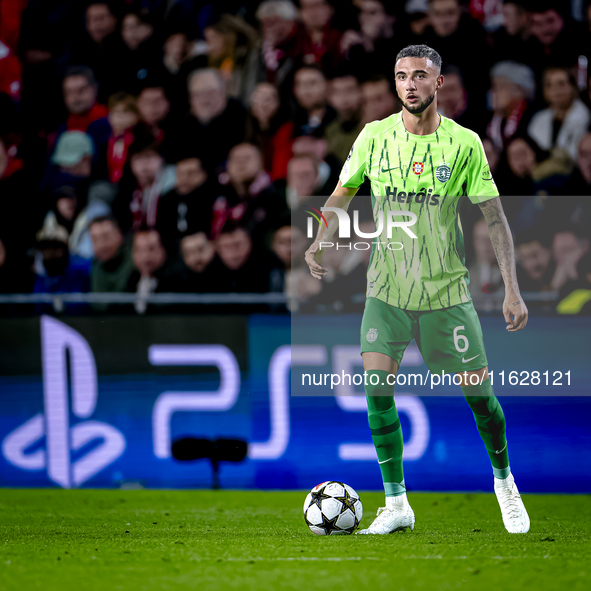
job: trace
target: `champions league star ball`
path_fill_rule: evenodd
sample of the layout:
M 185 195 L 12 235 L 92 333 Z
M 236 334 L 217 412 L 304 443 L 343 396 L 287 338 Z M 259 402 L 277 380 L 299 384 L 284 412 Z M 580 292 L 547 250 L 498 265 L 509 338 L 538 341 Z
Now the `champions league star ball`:
M 312 532 L 317 535 L 347 535 L 353 533 L 358 526 L 363 514 L 362 504 L 356 491 L 344 483 L 333 481 L 326 481 L 313 488 L 305 499 L 303 510 L 306 523 Z

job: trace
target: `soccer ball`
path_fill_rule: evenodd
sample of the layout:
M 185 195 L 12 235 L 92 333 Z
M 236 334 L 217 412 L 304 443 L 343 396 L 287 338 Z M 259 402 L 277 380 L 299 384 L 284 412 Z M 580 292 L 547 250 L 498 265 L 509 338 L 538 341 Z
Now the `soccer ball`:
M 362 504 L 356 491 L 344 483 L 333 481 L 326 481 L 314 487 L 306 497 L 303 508 L 305 521 L 312 532 L 317 535 L 345 535 L 353 533 L 358 526 L 363 514 Z

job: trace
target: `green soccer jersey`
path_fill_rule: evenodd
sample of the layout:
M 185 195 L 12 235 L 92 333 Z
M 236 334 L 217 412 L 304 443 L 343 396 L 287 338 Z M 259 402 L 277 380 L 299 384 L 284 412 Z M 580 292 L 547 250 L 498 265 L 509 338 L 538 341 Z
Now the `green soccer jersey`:
M 465 266 L 463 235 L 458 210 L 461 196 L 468 196 L 473 203 L 479 203 L 498 196 L 480 138 L 473 132 L 442 116 L 438 129 L 433 134 L 421 136 L 411 134 L 405 129 L 401 112 L 386 119 L 367 124 L 355 142 L 340 175 L 343 187 L 358 188 L 366 176 L 371 184 L 372 206 L 377 229 L 383 219 L 381 236 L 373 239 L 371 258 L 367 275 L 367 295 L 403 309 L 420 311 L 444 308 L 471 301 L 468 289 L 469 274 Z

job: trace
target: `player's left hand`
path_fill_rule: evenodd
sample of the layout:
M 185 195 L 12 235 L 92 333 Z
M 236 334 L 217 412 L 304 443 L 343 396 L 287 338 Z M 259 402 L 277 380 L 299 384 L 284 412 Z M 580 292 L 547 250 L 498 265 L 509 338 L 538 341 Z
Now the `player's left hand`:
M 528 320 L 528 310 L 522 298 L 514 292 L 506 293 L 503 305 L 503 314 L 507 325 L 506 329 L 510 332 L 516 332 L 525 328 Z

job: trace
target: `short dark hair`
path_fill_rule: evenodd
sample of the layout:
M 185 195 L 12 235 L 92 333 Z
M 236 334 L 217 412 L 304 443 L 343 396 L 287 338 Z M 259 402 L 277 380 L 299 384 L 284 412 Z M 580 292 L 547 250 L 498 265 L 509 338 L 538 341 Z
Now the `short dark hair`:
M 97 82 L 93 71 L 90 67 L 82 65 L 74 65 L 68 67 L 65 71 L 63 78 L 63 80 L 70 77 L 81 76 L 86 78 L 90 86 L 96 86 Z
M 446 64 L 446 66 L 441 68 L 441 74 L 445 76 L 457 76 L 461 83 L 463 87 L 464 81 L 461 68 L 453 64 Z
M 400 59 L 409 57 L 416 58 L 425 58 L 431 60 L 436 69 L 440 72 L 442 65 L 442 59 L 438 52 L 426 45 L 422 44 L 423 45 L 410 45 L 401 50 L 396 57 L 396 64 Z
M 103 215 L 91 219 L 87 224 L 87 230 L 90 231 L 90 229 L 93 225 L 108 222 L 114 225 L 117 230 L 120 230 L 119 225 L 116 219 L 111 215 Z
M 366 84 L 379 84 L 385 82 L 389 88 L 390 92 L 394 92 L 391 79 L 383 74 L 376 73 L 372 74 L 368 77 L 362 82 L 362 86 Z

